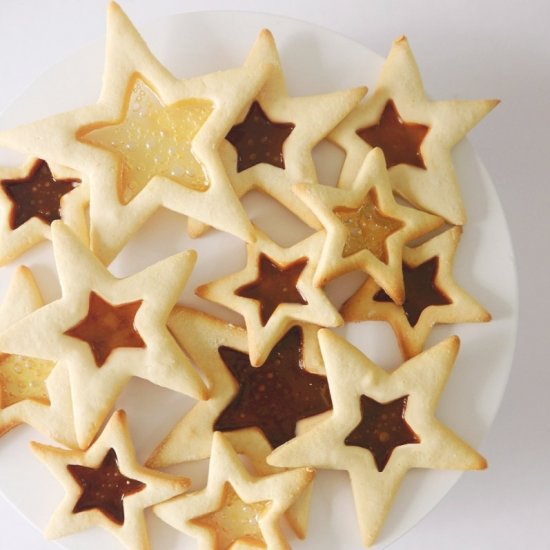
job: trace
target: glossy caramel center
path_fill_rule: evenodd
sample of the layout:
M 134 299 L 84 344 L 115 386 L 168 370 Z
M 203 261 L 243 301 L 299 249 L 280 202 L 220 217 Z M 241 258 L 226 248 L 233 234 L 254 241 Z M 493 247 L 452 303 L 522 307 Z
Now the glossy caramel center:
M 58 179 L 53 176 L 47 162 L 38 159 L 32 167 L 28 175 L 22 178 L 2 181 L 2 186 L 13 205 L 9 217 L 9 222 L 11 229 L 16 229 L 30 219 L 36 217 L 48 224 L 61 218 L 60 205 L 62 197 L 73 189 L 79 184 L 81 180 Z
M 249 111 L 242 123 L 235 125 L 225 138 L 234 146 L 237 152 L 237 171 L 241 172 L 258 164 L 264 163 L 284 169 L 285 165 L 283 145 L 295 127 L 292 123 L 271 122 L 259 104 L 256 100 L 251 106 Z
M 415 267 L 411 267 L 403 262 L 403 272 L 405 292 L 405 300 L 402 307 L 408 322 L 412 328 L 416 325 L 424 309 L 432 305 L 436 306 L 447 305 L 452 303 L 450 299 L 439 289 L 435 281 L 437 274 L 439 262 L 439 258 L 437 256 Z M 373 300 L 380 302 L 392 302 L 391 298 L 381 289 L 374 295 Z
M 401 118 L 393 100 L 388 100 L 378 123 L 372 126 L 360 129 L 356 133 L 367 143 L 372 147 L 380 147 L 384 152 L 386 163 L 388 169 L 399 164 L 408 164 L 422 169 L 426 169 L 420 149 L 422 143 L 430 127 L 418 123 L 406 122 Z
M 284 303 L 295 303 L 304 305 L 308 303 L 297 288 L 297 282 L 308 262 L 307 258 L 302 258 L 284 266 L 277 264 L 264 254 L 259 255 L 259 272 L 256 280 L 237 289 L 234 294 L 259 301 L 261 324 L 265 326 L 277 307 Z
M 374 458 L 378 471 L 382 472 L 386 466 L 395 448 L 407 444 L 416 444 L 421 441 L 404 419 L 407 404 L 408 396 L 404 396 L 387 403 L 380 403 L 365 395 L 361 395 L 360 401 L 361 413 L 361 420 L 354 430 L 345 438 L 345 445 L 361 447 L 371 452 Z
M 123 204 L 127 204 L 156 176 L 161 176 L 196 191 L 205 191 L 209 186 L 207 175 L 203 167 L 197 160 L 192 151 L 192 141 L 214 109 L 211 101 L 200 99 L 185 99 L 169 105 L 164 105 L 154 90 L 139 77 L 135 77 L 131 83 L 122 118 L 117 121 L 82 128 L 77 135 L 79 140 L 113 152 L 119 157 L 121 164 L 118 184 L 119 198 Z
M 215 430 L 228 431 L 251 427 L 257 427 L 263 432 L 273 449 L 295 437 L 297 422 L 301 419 L 316 415 L 332 409 L 332 403 L 326 377 L 305 371 L 303 360 L 303 335 L 300 327 L 293 327 L 275 346 L 262 366 L 253 368 L 248 355 L 228 347 L 219 347 L 219 355 L 239 385 L 238 392 L 213 424 Z
M 63 334 L 79 339 L 87 343 L 90 347 L 97 366 L 101 367 L 107 360 L 112 351 L 117 348 L 123 347 L 144 348 L 145 344 L 140 335 L 134 326 L 134 318 L 143 300 L 117 305 L 112 305 L 94 292 L 90 292 L 88 315 L 76 325 Z
M 67 469 L 81 489 L 81 494 L 73 509 L 74 514 L 96 509 L 117 525 L 123 525 L 125 520 L 124 507 L 124 498 L 143 490 L 146 486 L 143 482 L 126 477 L 120 472 L 116 452 L 111 448 L 107 453 L 99 467 L 95 468 L 78 465 L 67 465 Z

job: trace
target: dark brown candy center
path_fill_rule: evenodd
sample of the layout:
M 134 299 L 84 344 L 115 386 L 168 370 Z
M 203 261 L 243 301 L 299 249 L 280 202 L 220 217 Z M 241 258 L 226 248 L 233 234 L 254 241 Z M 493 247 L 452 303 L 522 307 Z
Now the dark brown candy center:
M 405 293 L 405 300 L 402 306 L 407 319 L 411 327 L 414 327 L 418 321 L 423 310 L 431 305 L 447 305 L 453 302 L 444 294 L 440 291 L 435 282 L 439 261 L 437 256 L 414 268 L 404 263 L 403 270 Z M 380 302 L 392 302 L 391 298 L 381 289 L 373 297 L 374 300 Z
M 119 470 L 116 452 L 111 448 L 105 456 L 99 468 L 94 468 L 78 465 L 67 465 L 68 470 L 81 489 L 81 494 L 73 509 L 74 514 L 94 509 L 98 510 L 117 525 L 123 525 L 125 517 L 123 501 L 125 497 L 132 495 L 144 489 L 146 485 L 139 481 L 124 476 Z
M 295 303 L 304 305 L 308 303 L 302 296 L 296 286 L 299 278 L 307 263 L 307 258 L 303 258 L 285 266 L 281 266 L 273 262 L 268 256 L 261 254 L 259 258 L 259 271 L 257 280 L 236 289 L 235 294 L 242 297 L 253 299 L 259 301 L 261 322 L 264 327 L 271 316 L 279 305 L 283 303 Z
M 10 180 L 5 180 L 1 182 L 3 189 L 13 204 L 9 218 L 10 229 L 16 229 L 30 219 L 36 217 L 49 224 L 61 217 L 60 210 L 60 203 L 62 196 L 74 189 L 81 181 L 77 179 L 67 180 L 55 179 L 47 163 L 42 160 L 37 160 L 26 177 Z
M 229 431 L 252 427 L 261 429 L 274 449 L 296 436 L 296 421 L 330 410 L 332 406 L 330 394 L 326 377 L 305 371 L 303 360 L 303 335 L 300 327 L 294 327 L 285 335 L 273 349 L 262 367 L 252 367 L 248 355 L 228 347 L 219 347 L 219 354 L 239 385 L 238 392 L 214 423 L 214 430 Z
M 101 367 L 115 348 L 124 347 L 131 347 L 144 348 L 145 344 L 134 325 L 134 318 L 143 301 L 141 300 L 117 305 L 113 305 L 106 301 L 94 292 L 90 292 L 88 315 L 76 325 L 65 332 L 66 335 L 80 339 L 89 344 L 97 366 Z
M 383 150 L 388 168 L 401 164 L 407 164 L 424 169 L 426 168 L 420 150 L 421 143 L 429 130 L 428 126 L 403 121 L 398 112 L 393 100 L 388 100 L 378 123 L 372 126 L 357 130 L 357 134 L 372 147 L 379 147 Z
M 362 419 L 354 430 L 345 438 L 344 443 L 348 446 L 357 446 L 369 450 L 373 455 L 378 471 L 382 472 L 387 464 L 395 448 L 407 444 L 416 444 L 421 441 L 404 419 L 408 396 L 404 396 L 387 403 L 380 403 L 365 395 L 361 395 L 360 402 Z
M 256 100 L 251 106 L 243 122 L 234 126 L 225 138 L 234 146 L 237 152 L 237 171 L 241 172 L 260 163 L 266 163 L 284 169 L 285 165 L 283 144 L 295 127 L 292 123 L 271 122 Z

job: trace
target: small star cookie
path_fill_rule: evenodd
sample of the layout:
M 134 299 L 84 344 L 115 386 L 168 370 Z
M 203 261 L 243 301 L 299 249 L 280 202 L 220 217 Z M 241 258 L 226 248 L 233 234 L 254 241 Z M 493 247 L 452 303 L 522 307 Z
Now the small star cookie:
M 345 150 L 346 157 L 341 176 L 343 186 L 349 185 L 354 179 L 368 151 L 375 147 L 383 148 L 393 189 L 415 206 L 445 218 L 450 224 L 461 225 L 465 223 L 466 217 L 459 187 L 451 157 L 451 150 L 482 118 L 498 104 L 499 100 L 461 100 L 431 101 L 426 96 L 417 65 L 406 37 L 401 37 L 394 42 L 375 88 L 366 101 L 351 113 L 329 136 L 330 140 Z
M 48 467 L 65 488 L 65 497 L 52 516 L 45 533 L 46 538 L 57 538 L 96 526 L 101 526 L 118 538 L 127 549 L 144 550 L 150 549 L 143 509 L 181 494 L 190 484 L 189 479 L 148 469 L 137 463 L 127 426 L 126 416 L 123 411 L 116 411 L 96 441 L 85 451 L 69 451 L 32 442 L 31 447 L 34 452 Z
M 207 486 L 202 490 L 177 497 L 168 502 L 157 505 L 153 508 L 154 513 L 173 527 L 197 539 L 200 548 L 206 550 L 222 550 L 230 547 L 288 549 L 289 547 L 278 524 L 280 518 L 311 481 L 314 475 L 313 469 L 297 469 L 264 476 L 252 476 L 241 462 L 237 454 L 223 434 L 216 432 L 213 437 L 211 456 Z
M 15 259 L 42 240 L 51 238 L 50 225 L 54 220 L 61 219 L 79 236 L 83 243 L 88 244 L 88 231 L 86 211 L 89 199 L 88 185 L 82 181 L 80 176 L 67 168 L 57 167 L 53 168 L 43 159 L 32 159 L 20 168 L 0 168 L 0 266 Z
M 458 352 L 459 338 L 451 337 L 406 362 L 390 374 L 373 363 L 351 344 L 324 328 L 318 333 L 334 405 L 333 414 L 303 434 L 275 450 L 268 458 L 269 463 L 283 467 L 306 466 L 349 471 L 358 521 L 363 543 L 368 546 L 375 541 L 401 482 L 407 471 L 412 468 L 453 469 L 459 470 L 484 469 L 487 461 L 434 417 L 436 407 Z
M 397 305 L 391 299 L 371 278 L 346 301 L 341 310 L 343 316 L 346 321 L 382 320 L 390 323 L 395 333 L 402 352 L 405 357 L 412 357 L 422 350 L 433 326 L 440 323 L 487 322 L 491 320 L 491 315 L 471 296 L 456 283 L 452 274 L 453 261 L 462 231 L 460 227 L 454 227 L 414 248 L 405 247 L 403 254 L 403 268 L 405 291 L 405 299 L 402 305 Z
M 403 279 L 401 265 L 402 251 L 404 244 L 440 226 L 444 221 L 440 218 L 399 204 L 395 201 L 386 169 L 382 149 L 376 148 L 368 153 L 355 179 L 350 186 L 344 189 L 318 185 L 300 184 L 295 187 L 295 191 L 320 220 L 326 231 L 326 237 L 313 282 L 320 286 L 338 276 L 360 268 L 367 273 L 399 304 L 404 300 Z
M 311 227 L 319 228 L 319 222 L 306 206 L 295 200 L 292 186 L 298 182 L 319 183 L 311 151 L 358 104 L 366 92 L 366 86 L 321 95 L 304 97 L 292 97 L 288 95 L 280 59 L 273 36 L 266 28 L 260 34 L 244 66 L 252 68 L 268 60 L 274 68 L 258 94 L 241 113 L 239 119 L 227 134 L 220 148 L 220 153 L 229 176 L 238 196 L 242 197 L 252 189 L 258 189 L 273 197 Z M 205 229 L 199 224 L 191 223 L 192 233 L 196 235 Z
M 101 96 L 97 104 L 78 109 L 1 133 L 0 143 L 49 161 L 73 167 L 86 176 L 90 186 L 90 204 L 91 244 L 96 255 L 107 265 L 143 223 L 161 206 L 195 218 L 246 240 L 253 239 L 250 223 L 228 179 L 218 152 L 219 147 L 240 113 L 258 92 L 271 69 L 268 62 L 179 81 L 154 57 L 141 37 L 117 4 L 110 2 L 108 12 L 106 58 Z
M 308 418 L 330 408 L 330 397 L 318 346 L 317 334 L 318 328 L 312 325 L 293 328 L 275 347 L 262 367 L 252 367 L 248 359 L 248 344 L 245 330 L 194 310 L 176 307 L 170 316 L 168 327 L 180 345 L 206 377 L 209 393 L 208 399 L 199 401 L 182 418 L 153 452 L 146 464 L 151 467 L 161 468 L 180 463 L 204 459 L 210 456 L 213 432 L 222 431 L 237 452 L 248 457 L 256 473 L 266 475 L 278 471 L 265 462 L 265 458 L 279 441 L 292 439 L 300 428 L 300 418 Z M 300 497 L 285 515 L 300 538 L 305 536 L 310 497 L 308 488 L 307 494 Z M 234 424 L 227 418 L 240 403 L 249 410 L 242 423 Z M 312 381 L 312 386 L 299 389 L 295 383 L 301 373 L 305 383 Z M 241 372 L 232 372 L 231 367 L 237 368 Z
M 14 354 L 0 353 L 0 436 L 21 423 L 28 424 L 41 433 L 69 447 L 77 447 L 75 432 L 68 372 L 65 364 Z M 28 268 L 21 266 L 15 270 L 12 280 L 0 309 L 0 333 L 12 325 L 43 306 L 43 301 L 32 274 Z
M 250 359 L 253 366 L 259 366 L 264 362 L 276 342 L 293 326 L 304 323 L 308 323 L 331 327 L 338 326 L 342 323 L 340 316 L 323 291 L 312 284 L 324 236 L 321 232 L 315 234 L 289 248 L 282 248 L 257 229 L 255 242 L 247 245 L 247 264 L 244 270 L 198 287 L 195 292 L 202 297 L 225 306 L 239 313 L 244 317 L 248 334 Z
M 143 271 L 123 279 L 116 279 L 90 251 L 84 247 L 62 222 L 56 220 L 51 227 L 55 258 L 62 291 L 61 298 L 31 313 L 0 335 L 0 348 L 6 352 L 55 361 L 62 361 L 69 369 L 77 436 L 80 447 L 85 447 L 89 444 L 128 380 L 133 376 L 139 376 L 159 385 L 199 398 L 205 397 L 205 389 L 200 377 L 172 337 L 166 326 L 169 313 L 178 298 L 194 264 L 195 254 L 191 251 L 181 253 L 154 264 Z

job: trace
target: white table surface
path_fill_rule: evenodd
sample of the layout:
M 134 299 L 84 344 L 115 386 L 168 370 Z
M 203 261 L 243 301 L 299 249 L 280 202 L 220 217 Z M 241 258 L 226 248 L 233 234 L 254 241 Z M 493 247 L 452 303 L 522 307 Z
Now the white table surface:
M 550 362 L 546 345 L 550 338 L 547 308 L 550 304 L 549 280 L 550 194 L 550 37 L 550 3 L 546 0 L 480 0 L 474 3 L 463 0 L 273 0 L 122 0 L 121 4 L 138 27 L 155 18 L 185 11 L 222 10 L 257 11 L 289 16 L 314 23 L 339 32 L 385 56 L 393 39 L 405 33 L 413 44 L 427 90 L 434 99 L 500 97 L 503 105 L 469 135 L 497 187 L 511 230 L 519 270 L 520 290 L 520 321 L 516 352 L 508 387 L 495 423 L 480 449 L 490 462 L 490 469 L 481 475 L 465 475 L 432 513 L 391 547 L 396 550 L 550 549 L 550 424 L 548 420 L 548 393 L 550 389 Z M 97 0 L 0 0 L 0 113 L 44 70 L 76 49 L 105 36 L 105 3 Z M 43 540 L 41 535 L 0 496 L 0 549 L 49 550 L 57 545 Z

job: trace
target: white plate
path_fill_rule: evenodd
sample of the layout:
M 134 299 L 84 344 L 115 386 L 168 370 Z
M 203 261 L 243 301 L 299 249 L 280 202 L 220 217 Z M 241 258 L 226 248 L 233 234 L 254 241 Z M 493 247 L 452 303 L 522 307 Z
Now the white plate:
M 495 189 L 472 147 L 464 141 L 453 152 L 469 219 L 456 257 L 455 278 L 491 312 L 494 319 L 490 324 L 437 327 L 429 340 L 434 343 L 449 334 L 458 334 L 462 341 L 461 352 L 438 409 L 438 417 L 474 446 L 479 445 L 495 417 L 509 373 L 515 340 L 517 313 L 516 272 L 508 229 Z M 364 84 L 373 87 L 383 60 L 362 45 L 326 30 L 301 22 L 269 15 L 207 12 L 174 16 L 141 30 L 157 57 L 179 77 L 192 76 L 241 64 L 261 27 L 271 28 L 277 41 L 291 95 L 311 95 Z M 177 215 L 163 211 L 153 217 L 115 261 L 113 270 L 117 276 L 127 275 L 160 258 L 190 247 L 199 250 L 199 263 L 180 301 L 224 315 L 221 311 L 193 297 L 192 290 L 200 283 L 244 266 L 244 245 L 235 238 L 215 232 L 193 242 L 184 235 L 185 221 Z M 96 45 L 80 51 L 42 76 L 3 116 L 0 123 L 2 129 L 96 101 L 99 92 L 103 60 L 103 45 Z M 24 426 L 9 433 L 0 443 L 0 489 L 29 520 L 42 529 L 62 496 L 62 489 L 42 465 L 28 452 L 28 440 L 42 438 Z M 361 548 L 348 479 L 343 472 L 320 472 L 315 483 L 309 538 L 303 542 L 291 537 L 291 546 L 304 550 L 324 548 L 352 550 Z M 186 399 L 142 381 L 133 381 L 118 402 L 129 411 L 131 428 L 139 458 L 145 458 L 191 403 Z M 412 527 L 446 494 L 459 477 L 459 472 L 413 471 L 407 476 L 375 548 L 384 548 Z M 375 361 L 386 367 L 397 366 L 399 357 L 391 331 L 382 323 L 363 323 L 346 326 L 341 332 Z M 20 261 L 34 269 L 47 301 L 59 295 L 49 242 L 28 252 Z M 56 544 L 71 550 L 120 549 L 119 542 L 98 529 L 67 537 Z M 251 197 L 244 200 L 255 222 L 268 231 L 285 225 L 279 219 L 287 213 L 270 202 Z M 194 543 L 148 514 L 153 548 L 194 547 Z M 334 183 L 340 160 L 331 147 L 322 146 L 315 152 L 323 183 Z M 0 292 L 2 296 L 13 269 L 13 265 L 0 270 Z M 196 488 L 204 478 L 204 465 L 191 468 L 183 467 L 177 471 L 197 473 Z M 289 244 L 288 234 L 278 236 L 283 244 Z M 0 159 L 5 162 L 12 156 L 4 154 Z M 300 225 L 297 230 L 306 233 Z

